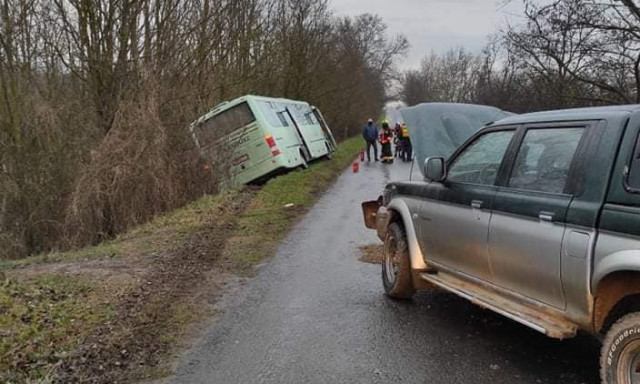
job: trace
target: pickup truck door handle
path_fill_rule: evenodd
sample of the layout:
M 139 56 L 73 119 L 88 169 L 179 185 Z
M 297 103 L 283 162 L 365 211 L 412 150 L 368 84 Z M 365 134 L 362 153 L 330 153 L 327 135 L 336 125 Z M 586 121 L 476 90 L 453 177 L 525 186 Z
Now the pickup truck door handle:
M 483 204 L 483 202 L 479 200 L 473 200 L 471 203 L 471 207 L 474 209 L 481 209 Z
M 553 212 L 547 212 L 543 211 L 539 213 L 539 219 L 542 221 L 553 222 L 553 218 L 554 214 Z

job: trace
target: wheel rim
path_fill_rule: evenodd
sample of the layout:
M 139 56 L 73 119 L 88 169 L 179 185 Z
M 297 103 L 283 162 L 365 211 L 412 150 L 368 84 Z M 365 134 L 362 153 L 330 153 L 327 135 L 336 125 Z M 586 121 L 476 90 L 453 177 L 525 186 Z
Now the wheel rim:
M 388 242 L 388 246 L 385 253 L 385 265 L 386 279 L 392 286 L 395 282 L 398 270 L 397 262 L 395 261 L 396 257 L 396 241 L 394 237 L 390 237 Z
M 626 346 L 621 353 L 617 368 L 618 383 L 623 384 L 640 384 L 640 340 L 635 340 Z

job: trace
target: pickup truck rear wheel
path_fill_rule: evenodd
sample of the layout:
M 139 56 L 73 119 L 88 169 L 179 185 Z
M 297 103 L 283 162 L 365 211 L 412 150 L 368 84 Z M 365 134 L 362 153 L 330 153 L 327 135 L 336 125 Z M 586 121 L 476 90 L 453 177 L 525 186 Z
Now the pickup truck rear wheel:
M 614 324 L 607 333 L 602 346 L 600 362 L 601 370 L 601 378 L 603 384 L 633 384 L 640 383 L 640 312 L 634 312 L 623 317 Z
M 392 223 L 389 227 L 384 246 L 384 251 L 382 267 L 382 279 L 386 295 L 395 299 L 408 299 L 412 297 L 415 292 L 412 282 L 411 273 L 411 268 L 407 242 L 405 232 L 398 223 Z

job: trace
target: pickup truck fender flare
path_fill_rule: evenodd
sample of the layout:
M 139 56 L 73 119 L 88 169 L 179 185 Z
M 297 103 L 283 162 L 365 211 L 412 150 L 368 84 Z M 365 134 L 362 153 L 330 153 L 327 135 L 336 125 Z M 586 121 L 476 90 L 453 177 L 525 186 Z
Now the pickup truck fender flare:
M 595 293 L 599 283 L 607 276 L 612 273 L 618 272 L 633 271 L 640 272 L 640 251 L 636 250 L 625 250 L 623 251 L 615 252 L 603 258 L 595 265 L 591 285 L 592 292 Z
M 426 270 L 427 266 L 424 260 L 422 252 L 419 246 L 415 229 L 411 214 L 406 202 L 400 199 L 393 199 L 386 208 L 390 211 L 400 216 L 403 222 L 407 239 L 411 262 L 411 268 L 415 270 Z

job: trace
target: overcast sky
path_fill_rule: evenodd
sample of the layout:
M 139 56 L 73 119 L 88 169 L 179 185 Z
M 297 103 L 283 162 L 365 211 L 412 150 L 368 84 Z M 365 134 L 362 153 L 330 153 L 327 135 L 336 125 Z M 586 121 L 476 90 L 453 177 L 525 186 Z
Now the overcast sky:
M 444 51 L 451 47 L 461 46 L 476 52 L 482 48 L 487 41 L 487 36 L 500 30 L 506 23 L 507 18 L 512 22 L 516 22 L 523 9 L 520 0 L 514 0 L 505 6 L 503 0 L 332 0 L 333 8 L 337 15 L 355 15 L 363 13 L 376 13 L 381 16 L 389 27 L 389 31 L 394 34 L 401 33 L 406 35 L 411 45 L 411 49 L 409 55 L 401 67 L 405 68 L 418 66 L 422 58 L 432 50 L 439 52 Z

